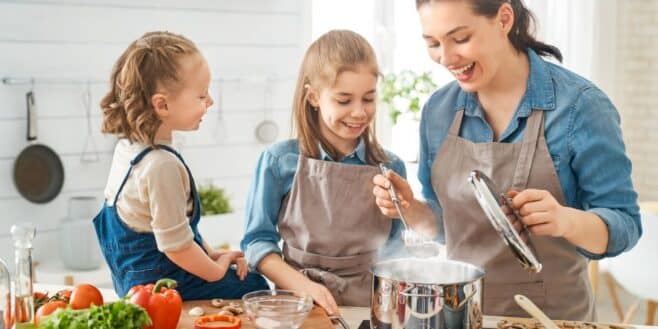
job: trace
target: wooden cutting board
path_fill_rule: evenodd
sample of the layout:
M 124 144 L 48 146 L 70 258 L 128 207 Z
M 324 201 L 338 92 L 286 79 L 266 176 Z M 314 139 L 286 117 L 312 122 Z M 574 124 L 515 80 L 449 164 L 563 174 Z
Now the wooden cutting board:
M 541 329 L 545 328 L 534 319 L 530 318 L 506 317 L 489 317 L 485 316 L 484 319 L 483 328 L 497 328 L 500 323 L 503 329 L 507 328 L 510 329 Z M 555 320 L 556 325 L 560 328 L 565 329 L 634 329 L 634 327 L 629 325 L 611 324 L 592 322 Z
M 191 308 L 198 306 L 203 308 L 206 315 L 218 314 L 219 309 L 212 307 L 209 300 L 199 300 L 195 301 L 188 301 L 183 303 L 183 309 L 177 329 L 194 329 L 194 320 L 198 317 L 188 315 L 188 313 Z M 301 329 L 333 329 L 335 328 L 323 309 L 315 305 L 314 307 L 300 328 Z M 256 329 L 251 320 L 244 314 L 239 316 L 242 322 L 242 329 Z M 237 300 L 235 302 L 241 303 L 241 301 Z

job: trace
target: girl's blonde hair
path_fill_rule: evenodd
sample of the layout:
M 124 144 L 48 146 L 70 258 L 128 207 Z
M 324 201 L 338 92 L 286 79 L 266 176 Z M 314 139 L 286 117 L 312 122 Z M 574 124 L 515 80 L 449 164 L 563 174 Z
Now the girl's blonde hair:
M 151 97 L 155 94 L 158 87 L 163 87 L 174 93 L 180 89 L 181 85 L 179 61 L 182 57 L 199 52 L 194 43 L 183 36 L 164 31 L 148 32 L 129 45 L 114 65 L 111 76 L 111 89 L 103 98 L 100 105 L 104 115 L 102 127 L 102 132 L 117 135 L 121 138 L 128 138 L 132 143 L 136 141 L 148 145 L 154 145 L 156 132 L 161 123 L 151 104 Z
M 319 114 L 309 102 L 307 92 L 307 85 L 317 91 L 334 85 L 339 74 L 345 71 L 356 71 L 359 66 L 366 66 L 374 76 L 379 76 L 379 70 L 374 50 L 364 37 L 354 32 L 347 30 L 333 30 L 323 35 L 311 44 L 305 54 L 300 70 L 293 102 L 293 124 L 300 147 L 301 153 L 305 156 L 316 159 L 320 157 L 319 144 L 333 159 L 338 159 L 339 153 L 320 132 Z M 364 140 L 366 149 L 366 159 L 369 164 L 376 164 L 390 161 L 377 141 L 375 134 L 374 119 L 361 136 Z

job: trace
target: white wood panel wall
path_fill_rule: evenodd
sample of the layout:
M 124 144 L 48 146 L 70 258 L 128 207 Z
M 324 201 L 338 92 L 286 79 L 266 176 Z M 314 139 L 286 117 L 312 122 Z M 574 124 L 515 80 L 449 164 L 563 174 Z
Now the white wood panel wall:
M 185 35 L 197 43 L 208 60 L 213 74 L 212 94 L 217 100 L 221 87 L 221 97 L 206 115 L 199 131 L 182 134 L 176 141 L 200 184 L 211 182 L 226 189 L 231 196 L 235 208 L 243 208 L 248 188 L 258 155 L 264 146 L 257 142 L 254 136 L 255 126 L 267 116 L 280 124 L 279 140 L 290 137 L 290 111 L 295 75 L 304 50 L 305 6 L 301 0 L 259 0 L 237 1 L 193 0 L 184 2 L 171 0 L 0 0 L 0 77 L 35 78 L 34 90 L 39 113 L 38 119 L 39 141 L 51 147 L 61 156 L 65 171 L 65 181 L 62 193 L 53 201 L 44 205 L 33 204 L 21 198 L 14 186 L 12 174 L 15 158 L 25 146 L 26 124 L 25 93 L 30 89 L 29 85 L 0 85 L 0 256 L 11 263 L 12 251 L 9 229 L 13 223 L 30 221 L 36 224 L 38 231 L 34 255 L 36 260 L 47 260 L 58 256 L 56 240 L 58 223 L 66 216 L 68 199 L 72 196 L 91 195 L 98 197 L 100 204 L 116 138 L 100 134 L 101 113 L 98 104 L 107 89 L 107 81 L 114 61 L 132 40 L 150 30 L 167 30 Z M 91 81 L 92 104 L 91 117 L 93 137 L 101 154 L 99 162 L 87 163 L 81 161 L 88 130 L 86 113 L 81 101 L 86 79 Z M 242 222 L 232 224 L 240 233 Z

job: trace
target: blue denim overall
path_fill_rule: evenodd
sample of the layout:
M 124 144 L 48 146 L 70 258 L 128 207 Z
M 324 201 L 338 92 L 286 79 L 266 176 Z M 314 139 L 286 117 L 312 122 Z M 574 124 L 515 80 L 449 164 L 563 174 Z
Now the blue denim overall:
M 111 205 L 105 204 L 93 221 L 99 242 L 106 261 L 111 271 L 113 284 L 117 294 L 121 297 L 125 296 L 131 287 L 141 284 L 152 283 L 162 278 L 171 278 L 178 282 L 178 290 L 184 300 L 209 299 L 214 298 L 237 299 L 251 291 L 265 289 L 269 289 L 263 277 L 255 273 L 249 273 L 244 281 L 240 281 L 234 269 L 229 269 L 221 280 L 213 282 L 208 282 L 186 271 L 175 264 L 163 253 L 158 250 L 155 238 L 152 232 L 139 233 L 132 230 L 122 221 L 118 214 L 115 206 L 121 192 L 133 169 L 153 148 L 148 146 L 136 156 L 130 163 L 130 167 L 123 180 Z M 158 147 L 175 155 L 184 165 L 189 176 L 191 194 L 194 201 L 194 208 L 190 223 L 194 236 L 194 242 L 203 248 L 202 239 L 197 227 L 200 219 L 200 201 L 193 178 L 189 169 L 180 155 L 173 149 L 165 145 L 159 145 Z

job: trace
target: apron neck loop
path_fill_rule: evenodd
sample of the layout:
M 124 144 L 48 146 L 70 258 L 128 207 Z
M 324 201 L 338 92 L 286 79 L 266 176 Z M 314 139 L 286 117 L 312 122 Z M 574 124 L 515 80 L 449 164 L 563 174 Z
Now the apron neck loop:
M 512 183 L 512 188 L 518 191 L 520 191 L 526 188 L 536 149 L 538 140 L 543 136 L 544 111 L 540 110 L 533 110 L 527 121 L 521 149 L 518 159 Z
M 455 116 L 451 125 L 449 129 L 448 135 L 451 136 L 458 137 L 464 113 L 464 109 L 462 108 L 456 112 Z

